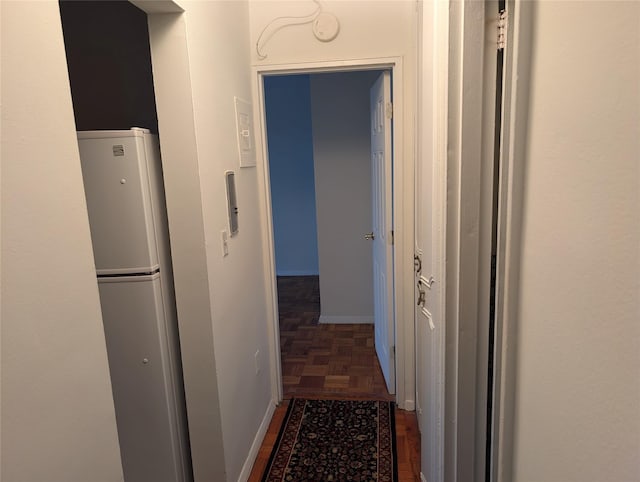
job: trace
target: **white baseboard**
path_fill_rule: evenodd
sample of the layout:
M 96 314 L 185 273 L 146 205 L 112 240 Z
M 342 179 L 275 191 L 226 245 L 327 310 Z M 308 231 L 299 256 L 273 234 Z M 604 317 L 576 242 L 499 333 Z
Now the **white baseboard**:
M 415 411 L 416 409 L 416 405 L 415 400 L 405 400 L 403 409 L 407 411 Z
M 373 324 L 374 322 L 373 315 L 359 316 L 342 316 L 320 315 L 319 320 L 319 324 Z
M 269 404 L 260 426 L 252 444 L 248 455 L 243 465 L 242 470 L 238 478 L 238 482 L 245 482 L 249 479 L 252 469 L 269 426 L 275 411 L 276 405 L 272 400 Z

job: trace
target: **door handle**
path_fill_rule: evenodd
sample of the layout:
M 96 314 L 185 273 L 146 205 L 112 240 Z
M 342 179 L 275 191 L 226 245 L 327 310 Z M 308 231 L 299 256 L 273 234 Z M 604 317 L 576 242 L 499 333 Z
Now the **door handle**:
M 418 279 L 417 284 L 418 293 L 417 306 L 424 306 L 426 302 L 426 292 L 422 287 L 425 286 L 430 289 L 435 281 L 433 277 L 431 275 L 427 281 L 425 281 L 421 278 Z
M 424 306 L 426 301 L 426 294 L 425 290 L 422 289 L 422 285 L 420 281 L 417 283 L 418 293 L 417 305 L 420 306 Z
M 417 274 L 420 275 L 420 274 L 422 270 L 422 261 L 420 256 L 416 254 L 415 256 L 414 254 L 414 267 Z
M 364 238 L 368 240 L 374 240 L 375 238 L 374 233 L 372 232 L 364 235 Z

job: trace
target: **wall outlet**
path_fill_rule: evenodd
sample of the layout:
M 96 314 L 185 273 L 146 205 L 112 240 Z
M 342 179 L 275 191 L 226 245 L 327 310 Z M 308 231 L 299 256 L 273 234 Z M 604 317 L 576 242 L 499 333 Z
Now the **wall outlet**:
M 259 374 L 261 369 L 259 357 L 260 353 L 258 349 L 255 353 L 254 357 L 255 365 L 255 374 L 257 375 Z
M 223 257 L 225 257 L 229 254 L 228 235 L 228 231 L 224 228 L 221 232 L 221 239 L 222 253 Z

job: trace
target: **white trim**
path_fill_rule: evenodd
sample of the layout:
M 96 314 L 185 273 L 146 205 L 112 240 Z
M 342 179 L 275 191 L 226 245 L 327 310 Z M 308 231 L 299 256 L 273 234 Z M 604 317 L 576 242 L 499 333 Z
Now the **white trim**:
M 266 134 L 266 122 L 264 99 L 263 77 L 269 75 L 316 73 L 347 71 L 391 69 L 393 78 L 394 120 L 393 142 L 394 158 L 394 217 L 395 227 L 394 264 L 395 331 L 396 335 L 395 344 L 398 355 L 396 359 L 396 392 L 398 407 L 405 409 L 406 399 L 415 397 L 415 351 L 413 334 L 414 328 L 413 286 L 414 212 L 414 184 L 412 175 L 414 168 L 413 148 L 405 150 L 409 140 L 413 141 L 412 119 L 405 119 L 404 107 L 411 84 L 404 74 L 402 57 L 374 58 L 280 64 L 253 65 L 253 98 L 258 99 L 255 104 L 257 165 L 261 203 L 262 235 L 267 306 L 267 322 L 269 326 L 272 395 L 275 402 L 282 400 L 282 381 L 280 351 L 274 246 Z M 407 294 L 405 286 L 410 287 Z M 405 260 L 404 264 L 398 260 Z
M 521 248 L 522 213 L 525 169 L 523 161 L 527 143 L 527 125 L 533 22 L 535 5 L 530 2 L 519 2 L 507 0 L 508 21 L 507 40 L 504 57 L 504 74 L 502 136 L 500 151 L 502 169 L 499 190 L 500 215 L 498 221 L 498 244 L 496 292 L 496 320 L 494 374 L 494 401 L 490 482 L 508 482 L 513 480 L 513 449 L 517 354 L 517 327 Z
M 493 152 L 487 156 L 486 142 L 493 144 L 493 136 L 486 137 L 485 113 L 487 109 L 495 109 L 495 100 L 487 98 L 485 87 L 491 76 L 485 77 L 484 55 L 496 55 L 495 41 L 488 47 L 486 37 L 489 27 L 486 15 L 489 2 L 450 2 L 449 49 L 448 143 L 449 149 L 447 169 L 447 268 L 448 272 L 446 304 L 445 409 L 444 480 L 473 480 L 484 477 L 484 468 L 486 440 L 486 352 L 488 328 L 488 291 L 486 284 L 490 279 L 490 231 L 487 226 L 491 219 L 486 219 L 487 171 L 493 167 Z
M 374 324 L 374 319 L 373 315 L 357 316 L 341 316 L 325 315 L 321 315 L 319 319 L 320 324 Z
M 267 409 L 260 426 L 257 432 L 244 464 L 243 465 L 241 472 L 238 478 L 238 482 L 245 482 L 248 480 L 265 436 L 268 430 L 270 423 L 275 412 L 276 406 L 273 402 L 270 402 Z
M 427 480 L 425 476 L 421 471 L 420 474 L 420 478 L 421 482 L 427 482 Z
M 269 75 L 276 74 L 280 75 L 293 74 L 306 74 L 355 71 L 370 70 L 377 70 L 390 69 L 401 62 L 401 57 L 383 57 L 381 58 L 368 58 L 345 60 L 336 60 L 290 63 L 276 63 L 254 64 L 253 69 L 254 74 L 263 75 Z
M 448 150 L 449 60 L 449 0 L 433 1 L 432 90 L 432 108 L 433 148 L 432 209 L 433 243 L 431 250 L 433 275 L 434 281 L 431 288 L 432 292 L 433 308 L 431 312 L 425 309 L 425 315 L 431 331 L 435 337 L 428 369 L 432 370 L 431 376 L 434 380 L 435 389 L 429 392 L 429 396 L 434 398 L 435 406 L 432 413 L 427 414 L 432 433 L 424 433 L 422 440 L 424 446 L 432 445 L 433 451 L 430 455 L 434 460 L 420 459 L 423 470 L 427 469 L 432 476 L 432 481 L 443 482 L 445 474 L 445 369 L 446 339 L 445 334 L 447 314 L 446 309 L 446 288 L 447 284 L 446 255 L 447 214 Z M 426 481 L 426 476 L 421 472 L 421 480 Z M 430 93 L 424 92 L 425 97 Z
M 258 181 L 259 197 L 263 200 L 259 204 L 262 233 L 263 267 L 265 279 L 265 287 L 266 317 L 269 340 L 269 349 L 272 401 L 276 404 L 283 400 L 283 389 L 280 354 L 278 298 L 276 274 L 275 249 L 272 209 L 268 163 L 268 154 L 266 138 L 266 117 L 264 87 L 261 72 L 254 67 L 252 71 L 253 84 L 252 89 L 252 98 L 257 99 L 254 105 L 254 124 L 256 148 L 256 162 Z

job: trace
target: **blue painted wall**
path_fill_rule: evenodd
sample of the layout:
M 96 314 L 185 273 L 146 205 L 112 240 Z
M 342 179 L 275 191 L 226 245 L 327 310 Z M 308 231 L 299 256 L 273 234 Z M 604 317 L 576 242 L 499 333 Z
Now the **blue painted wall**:
M 312 126 L 311 118 L 310 80 L 308 75 L 268 76 L 264 80 L 268 146 L 277 275 L 318 275 L 318 256 Z

